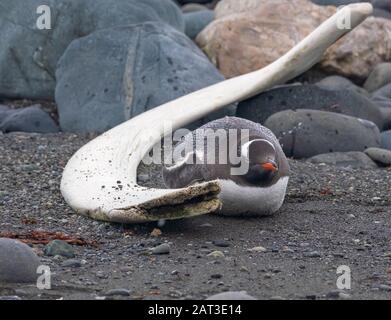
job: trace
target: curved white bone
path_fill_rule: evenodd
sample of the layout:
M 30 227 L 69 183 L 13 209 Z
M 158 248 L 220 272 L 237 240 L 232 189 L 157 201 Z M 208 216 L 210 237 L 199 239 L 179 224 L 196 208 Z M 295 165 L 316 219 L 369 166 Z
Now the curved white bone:
M 144 156 L 165 134 L 163 125 L 165 121 L 171 121 L 174 130 L 201 118 L 233 102 L 245 99 L 261 92 L 275 85 L 283 83 L 299 75 L 317 63 L 326 49 L 350 30 L 337 28 L 345 17 L 350 14 L 352 29 L 372 13 L 373 8 L 368 2 L 346 6 L 330 18 L 286 54 L 275 62 L 260 70 L 221 82 L 155 108 L 117 126 L 91 141 L 80 149 L 69 161 L 64 170 L 61 183 L 61 192 L 66 202 L 77 212 L 99 220 L 127 223 L 144 222 L 162 219 L 173 219 L 198 215 L 216 211 L 220 204 L 218 198 L 219 186 L 217 181 L 207 182 L 183 189 L 150 189 L 137 185 L 137 168 Z

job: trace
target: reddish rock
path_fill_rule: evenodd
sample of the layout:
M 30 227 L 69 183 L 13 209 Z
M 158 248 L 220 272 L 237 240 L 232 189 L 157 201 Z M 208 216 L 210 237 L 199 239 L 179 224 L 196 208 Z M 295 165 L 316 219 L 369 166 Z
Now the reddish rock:
M 264 0 L 222 0 L 216 7 L 216 20 L 212 23 L 199 34 L 196 40 L 198 44 L 226 77 L 232 77 L 253 71 L 263 67 L 276 60 L 304 38 L 325 20 L 336 12 L 336 8 L 331 6 L 318 6 L 307 0 L 276 0 L 272 1 Z M 365 79 L 377 64 L 383 62 L 391 60 L 391 20 L 371 17 L 358 27 L 340 40 L 328 50 L 324 58 L 317 66 L 323 71 L 341 75 L 351 78 Z

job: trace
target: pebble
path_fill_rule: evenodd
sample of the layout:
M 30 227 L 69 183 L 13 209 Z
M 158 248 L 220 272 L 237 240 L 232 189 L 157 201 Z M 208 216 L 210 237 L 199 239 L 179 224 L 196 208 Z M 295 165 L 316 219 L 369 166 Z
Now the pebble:
M 160 229 L 157 228 L 153 229 L 153 230 L 150 235 L 154 237 L 158 237 L 162 235 L 162 231 Z
M 206 300 L 257 300 L 257 299 L 249 295 L 248 295 L 246 291 L 226 291 L 228 292 L 224 292 L 217 294 L 213 295 L 207 298 Z
M 80 260 L 74 259 L 67 259 L 69 260 L 65 260 L 62 264 L 63 267 L 70 267 L 77 268 L 82 266 L 82 262 Z
M 351 295 L 344 292 L 338 291 L 339 290 L 334 290 L 327 293 L 326 298 L 333 299 L 350 299 L 351 297 Z
M 221 251 L 214 251 L 212 252 L 207 255 L 208 257 L 219 258 L 224 258 L 225 256 L 223 252 Z
M 257 246 L 247 250 L 249 252 L 253 252 L 251 253 L 256 252 L 254 253 L 262 252 L 266 252 L 267 250 L 267 249 L 261 246 Z
M 213 225 L 209 223 L 206 223 L 201 225 L 199 226 L 203 228 L 208 228 L 213 227 Z
M 157 246 L 151 249 L 151 253 L 155 255 L 159 255 L 168 254 L 170 253 L 170 248 L 169 244 L 165 243 L 162 244 Z
M 23 300 L 18 296 L 0 296 L 0 300 Z
M 380 286 L 379 284 L 379 289 L 383 291 L 391 291 L 391 285 L 381 284 Z
M 249 273 L 250 272 L 248 268 L 244 266 L 241 266 L 240 269 L 241 272 L 245 272 Z
M 55 256 L 57 255 L 62 256 L 68 258 L 74 258 L 75 254 L 74 249 L 71 245 L 64 241 L 60 240 L 54 240 L 47 244 L 44 249 L 44 253 L 48 256 Z
M 149 175 L 145 174 L 141 174 L 137 176 L 138 182 L 143 183 L 147 182 L 150 178 L 149 179 Z
M 312 258 L 316 258 L 321 257 L 321 254 L 317 251 L 314 251 L 310 252 L 304 253 L 304 256 L 307 257 Z
M 212 242 L 214 243 L 213 244 L 218 247 L 229 247 L 230 245 L 231 244 L 227 241 L 223 240 L 216 240 Z
M 220 279 L 224 276 L 221 274 L 212 274 L 211 277 L 213 279 Z
M 106 296 L 130 296 L 130 291 L 126 289 L 122 288 L 117 288 L 119 289 L 113 289 L 108 291 L 105 295 Z

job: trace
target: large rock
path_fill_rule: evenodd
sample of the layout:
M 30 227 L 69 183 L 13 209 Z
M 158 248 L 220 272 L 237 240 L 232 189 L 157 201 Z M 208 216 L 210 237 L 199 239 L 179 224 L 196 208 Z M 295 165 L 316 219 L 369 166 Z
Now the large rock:
M 391 166 L 391 150 L 389 150 L 378 148 L 368 148 L 365 152 L 372 160 L 377 162 L 382 165 L 387 166 Z
M 380 8 L 391 12 L 391 2 L 388 0 L 372 0 L 372 4 L 377 8 Z
M 372 72 L 371 72 L 364 85 L 364 87 L 367 91 L 372 92 L 373 92 L 381 88 L 390 83 L 391 83 L 391 63 L 382 63 L 378 65 L 377 65 Z
M 351 151 L 353 152 L 337 152 L 322 154 L 312 157 L 308 161 L 312 163 L 319 164 L 324 163 L 332 166 L 343 167 L 348 167 L 356 169 L 364 169 L 377 168 L 377 164 L 363 152 Z
M 384 122 L 383 130 L 391 129 L 391 84 L 389 84 L 385 86 L 374 92 L 371 99 L 374 103 L 378 105 L 383 114 L 383 118 Z
M 11 110 L 10 108 L 4 105 L 0 105 L 0 123 L 10 114 Z
M 369 17 L 361 24 L 351 32 L 338 41 L 332 47 L 328 49 L 324 57 L 319 66 L 323 71 L 335 73 L 351 78 L 362 79 L 366 79 L 373 69 L 380 63 L 390 61 L 391 57 L 391 38 L 389 35 L 391 32 L 391 21 L 386 19 L 374 17 Z
M 335 113 L 313 110 L 299 109 L 295 111 L 288 110 L 277 113 L 268 118 L 265 124 L 279 139 L 285 153 L 288 157 L 301 158 L 306 158 L 325 153 L 334 152 L 363 151 L 370 147 L 379 147 L 380 143 L 380 134 L 379 130 L 375 124 L 369 121 L 360 119 L 345 115 Z
M 210 23 L 213 21 L 214 17 L 214 11 L 210 10 L 202 10 L 204 11 L 200 11 L 188 13 L 184 14 L 185 25 L 186 25 L 185 31 L 186 35 L 193 39 Z
M 383 127 L 383 116 L 378 107 L 366 97 L 359 94 L 354 91 L 345 89 L 339 90 L 327 90 L 314 85 L 288 85 L 269 90 L 254 97 L 244 101 L 239 104 L 237 112 L 237 116 L 251 120 L 255 122 L 264 123 L 268 117 L 277 112 L 289 109 L 310 109 L 340 113 L 372 121 L 381 128 Z
M 288 22 L 292 21 L 292 18 L 296 19 L 297 18 L 302 19 L 304 23 L 315 24 L 320 23 L 331 14 L 335 13 L 336 9 L 330 6 L 327 8 L 316 5 L 307 0 L 275 0 L 271 1 L 267 0 L 245 0 L 241 1 L 233 0 L 222 0 L 217 5 L 215 9 L 216 15 L 216 19 L 222 18 L 240 13 L 262 14 L 263 17 L 267 17 L 271 19 L 282 19 Z
M 20 109 L 2 109 L 0 108 L 0 131 L 7 133 L 19 131 L 20 132 L 52 133 L 59 131 L 59 127 L 51 117 L 44 111 L 40 107 L 40 105 L 35 105 Z
M 387 85 L 386 85 L 375 91 L 372 95 L 372 100 L 378 104 L 379 105 L 385 107 L 391 107 L 391 83 Z
M 366 90 L 353 83 L 352 81 L 344 77 L 340 76 L 329 76 L 325 78 L 324 78 L 315 84 L 319 87 L 323 88 L 323 89 L 339 91 L 340 90 L 352 90 L 362 95 L 369 97 L 370 95 Z
M 387 131 L 385 131 L 381 133 L 381 148 L 389 150 L 391 150 L 391 130 Z
M 187 4 L 182 6 L 181 9 L 183 13 L 187 13 L 196 12 L 200 11 L 209 10 L 205 5 L 194 3 L 189 3 Z
M 391 12 L 380 8 L 374 8 L 373 15 L 373 16 L 387 19 L 391 19 Z
M 216 83 L 224 79 L 215 67 L 188 37 L 165 24 L 157 23 L 146 23 L 124 27 L 107 29 L 95 32 L 89 36 L 73 41 L 59 62 L 56 74 L 57 80 L 56 94 L 61 128 L 66 131 L 79 132 L 104 131 L 126 120 L 171 100 Z M 235 105 L 208 116 L 207 121 L 235 113 Z
M 0 22 L 1 43 L 0 48 L 0 96 L 15 98 L 52 99 L 54 95 L 55 79 L 55 71 L 58 60 L 72 40 L 87 35 L 96 30 L 116 26 L 126 25 L 148 21 L 162 21 L 170 24 L 180 30 L 184 31 L 184 23 L 181 11 L 171 0 L 28 0 L 1 1 Z M 42 5 L 48 5 L 51 9 L 51 30 L 38 30 L 37 25 L 37 8 Z
M 203 30 L 198 36 L 196 40 L 199 45 L 219 68 L 226 77 L 232 77 L 256 70 L 273 62 L 299 42 L 337 10 L 335 6 L 318 6 L 307 0 L 277 0 L 273 1 L 253 0 L 242 1 L 232 0 L 222 0 L 216 7 L 216 20 Z M 380 18 L 371 17 L 350 33 L 345 36 L 329 49 L 324 57 L 317 67 L 323 72 L 342 75 L 352 78 L 365 79 L 378 63 L 391 60 L 391 39 L 388 35 L 391 31 L 391 21 Z
M 321 7 L 314 5 L 306 0 L 288 0 L 264 1 L 252 0 L 248 1 L 224 0 L 217 5 L 215 11 L 217 20 L 208 25 L 196 38 L 198 44 L 226 77 L 231 77 L 250 72 L 268 65 L 284 54 L 323 21 L 335 12 L 335 7 Z
M 5 238 L 0 238 L 0 283 L 35 283 L 39 275 L 37 273 L 37 269 L 40 264 L 40 260 L 30 247 L 16 240 Z

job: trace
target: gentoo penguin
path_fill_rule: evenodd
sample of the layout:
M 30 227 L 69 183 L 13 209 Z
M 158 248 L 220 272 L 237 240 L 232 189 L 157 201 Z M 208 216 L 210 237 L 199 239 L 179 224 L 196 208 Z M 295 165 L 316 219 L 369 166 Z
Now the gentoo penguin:
M 277 211 L 283 203 L 289 178 L 289 164 L 275 135 L 268 129 L 257 123 L 236 117 L 226 117 L 208 123 L 183 137 L 173 150 L 173 164 L 163 166 L 163 179 L 168 188 L 181 188 L 203 181 L 218 180 L 221 187 L 220 199 L 222 204 L 220 213 L 226 215 L 269 215 Z M 212 149 L 214 156 L 208 158 Z M 232 153 L 236 156 L 232 158 Z

